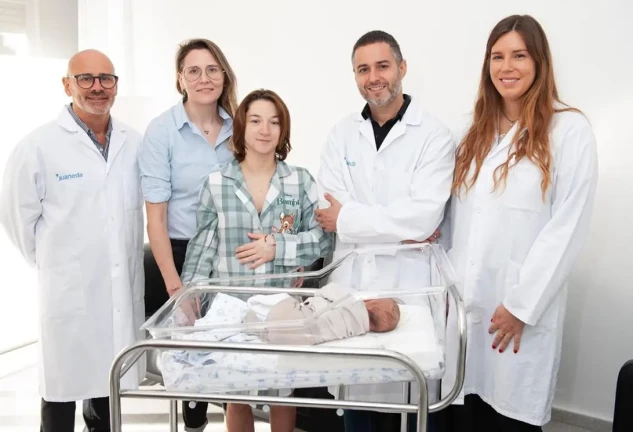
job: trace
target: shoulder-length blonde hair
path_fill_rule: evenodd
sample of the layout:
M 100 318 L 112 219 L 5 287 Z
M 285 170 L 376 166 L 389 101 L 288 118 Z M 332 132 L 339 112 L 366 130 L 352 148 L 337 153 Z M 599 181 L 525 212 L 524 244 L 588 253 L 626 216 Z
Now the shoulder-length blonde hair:
M 516 31 L 522 36 L 528 51 L 535 63 L 535 78 L 533 84 L 521 98 L 521 113 L 517 124 L 519 133 L 515 135 L 512 148 L 506 161 L 494 170 L 494 190 L 502 180 L 505 184 L 512 159 L 516 162 L 526 157 L 541 169 L 542 175 L 541 189 L 544 195 L 551 183 L 551 157 L 549 137 L 550 126 L 554 113 L 560 111 L 576 110 L 572 108 L 556 109 L 555 102 L 562 103 L 559 98 L 554 76 L 551 53 L 544 30 L 534 18 L 528 15 L 513 15 L 502 20 L 494 27 L 488 39 L 482 70 L 477 100 L 475 106 L 473 123 L 460 144 L 457 152 L 455 172 L 452 190 L 458 196 L 463 186 L 467 192 L 473 186 L 477 179 L 484 160 L 491 148 L 502 107 L 502 98 L 493 83 L 490 73 L 491 50 L 498 39 L 509 32 Z M 468 179 L 473 159 L 475 163 L 474 171 Z
M 219 65 L 224 73 L 224 87 L 218 103 L 232 118 L 234 116 L 237 106 L 237 86 L 236 77 L 228 61 L 219 46 L 210 40 L 198 38 L 185 41 L 179 47 L 175 60 L 176 74 L 182 73 L 186 56 L 192 51 L 200 49 L 209 51 L 214 58 L 218 61 Z M 176 81 L 176 87 L 178 92 L 183 95 L 183 102 L 187 102 L 187 96 L 185 92 L 184 94 L 177 76 Z

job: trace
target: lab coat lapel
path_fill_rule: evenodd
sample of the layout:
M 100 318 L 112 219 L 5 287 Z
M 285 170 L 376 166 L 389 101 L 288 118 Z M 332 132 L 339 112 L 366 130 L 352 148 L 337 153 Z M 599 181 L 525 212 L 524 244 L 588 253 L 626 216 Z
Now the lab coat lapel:
M 500 152 L 507 148 L 511 145 L 514 140 L 514 137 L 518 130 L 518 125 L 516 122 L 498 145 L 493 147 L 489 153 L 487 158 L 492 158 Z
M 397 121 L 389 132 L 381 146 L 378 152 L 379 153 L 383 152 L 399 138 L 405 134 L 407 129 L 408 125 L 415 126 L 421 125 L 422 121 L 422 111 L 415 100 L 412 100 L 400 121 Z
M 373 151 L 376 151 L 376 143 L 371 122 L 369 119 L 364 120 L 361 116 L 362 121 L 359 128 L 361 135 L 365 138 L 365 142 L 370 146 Z
M 389 132 L 381 146 L 378 152 L 384 152 L 386 148 L 398 138 L 405 134 L 406 128 L 406 124 L 402 121 L 397 121 Z
M 108 174 L 117 156 L 123 147 L 125 143 L 126 139 L 126 135 L 123 129 L 122 129 L 114 122 L 112 132 L 110 138 L 106 171 Z
M 92 140 L 86 133 L 85 131 L 78 127 L 77 131 L 80 142 L 84 145 L 88 146 L 90 150 L 102 160 L 106 163 L 101 154 Z
M 77 139 L 81 144 L 86 146 L 97 156 L 105 163 L 105 161 L 94 143 L 84 130 L 78 125 L 68 111 L 68 107 L 64 106 L 58 118 L 57 123 L 63 128 L 70 132 L 73 132 L 77 134 Z

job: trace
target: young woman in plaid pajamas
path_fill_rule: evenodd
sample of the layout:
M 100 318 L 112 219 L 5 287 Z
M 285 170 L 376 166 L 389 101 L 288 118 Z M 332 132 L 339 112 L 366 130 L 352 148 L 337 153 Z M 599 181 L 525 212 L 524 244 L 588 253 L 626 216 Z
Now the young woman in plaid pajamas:
M 181 279 L 183 284 L 199 279 L 248 275 L 292 272 L 327 255 L 331 248 L 331 237 L 321 229 L 313 216 L 318 204 L 317 186 L 312 176 L 306 169 L 290 166 L 284 162 L 290 150 L 290 115 L 285 104 L 277 94 L 269 90 L 258 90 L 249 94 L 238 107 L 233 122 L 231 145 L 235 159 L 220 171 L 211 173 L 203 183 L 197 215 L 197 230 L 188 245 Z M 229 432 L 254 431 L 254 421 L 250 405 L 228 404 L 226 421 Z M 277 407 L 271 407 L 271 428 L 273 432 L 294 432 L 296 411 L 294 407 Z M 269 285 L 275 281 L 265 281 Z

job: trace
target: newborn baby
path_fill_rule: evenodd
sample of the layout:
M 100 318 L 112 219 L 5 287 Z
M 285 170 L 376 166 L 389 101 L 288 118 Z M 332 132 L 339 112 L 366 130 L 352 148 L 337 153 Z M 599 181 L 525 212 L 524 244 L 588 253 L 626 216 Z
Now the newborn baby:
M 265 320 L 267 322 L 275 322 L 293 320 L 303 320 L 313 318 L 317 313 L 325 311 L 310 324 L 300 328 L 285 326 L 271 326 L 263 336 L 269 343 L 283 344 L 313 345 L 333 340 L 362 335 L 369 331 L 376 332 L 387 332 L 396 328 L 400 318 L 400 310 L 398 304 L 392 299 L 385 299 L 359 300 L 352 298 L 332 308 L 328 308 L 331 304 L 344 297 L 352 291 L 335 284 L 329 284 L 318 291 L 316 295 L 302 303 L 291 297 L 286 298 L 272 307 Z M 254 313 L 248 313 L 244 322 L 251 322 L 258 321 Z

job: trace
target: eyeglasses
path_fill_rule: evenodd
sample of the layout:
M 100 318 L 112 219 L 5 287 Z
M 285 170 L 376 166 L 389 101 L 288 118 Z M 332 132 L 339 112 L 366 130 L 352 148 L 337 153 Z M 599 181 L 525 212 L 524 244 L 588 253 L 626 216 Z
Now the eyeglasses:
M 111 89 L 116 86 L 118 80 L 118 76 L 111 74 L 99 74 L 98 76 L 94 76 L 90 74 L 79 74 L 71 76 L 71 77 L 75 78 L 79 87 L 85 89 L 89 89 L 93 87 L 95 80 L 99 80 L 101 86 L 105 89 Z
M 192 67 L 185 68 L 182 73 L 186 81 L 192 82 L 195 81 L 201 77 L 202 71 L 201 67 L 195 66 L 190 66 Z M 205 68 L 205 72 L 208 77 L 212 80 L 217 81 L 223 77 L 224 71 L 218 67 L 210 65 Z

